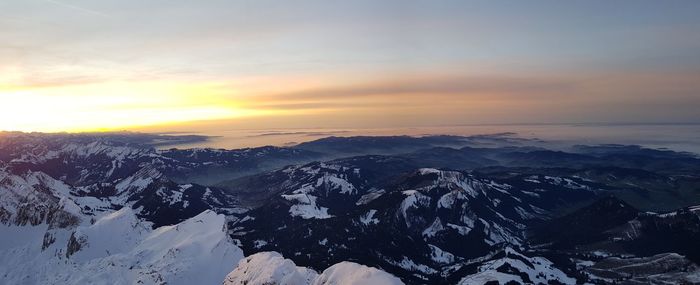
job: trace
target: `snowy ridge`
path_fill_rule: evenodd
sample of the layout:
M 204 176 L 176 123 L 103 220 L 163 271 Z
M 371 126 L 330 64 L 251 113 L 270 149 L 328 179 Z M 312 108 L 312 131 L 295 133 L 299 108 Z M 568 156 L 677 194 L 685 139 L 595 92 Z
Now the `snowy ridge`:
M 275 252 L 261 252 L 242 259 L 236 268 L 226 276 L 223 285 L 266 284 L 293 285 L 363 285 L 367 284 L 380 285 L 397 285 L 404 284 L 399 279 L 386 272 L 373 268 L 350 262 L 342 262 L 334 265 L 325 270 L 320 274 L 311 269 L 298 266 L 292 261 Z
M 111 159 L 117 163 L 117 167 L 120 167 L 122 162 L 126 159 L 132 159 L 151 151 L 148 149 L 125 146 L 117 146 L 104 141 L 99 140 L 86 144 L 79 144 L 73 143 L 65 145 L 58 153 L 70 156 L 75 156 L 85 158 L 98 155 L 103 155 Z M 53 158 L 48 156 L 44 159 Z M 56 154 L 49 152 L 52 154 Z
M 293 261 L 286 259 L 276 252 L 261 252 L 242 259 L 235 269 L 226 276 L 223 284 L 227 285 L 258 284 L 309 284 L 318 277 L 318 273 L 310 269 L 296 266 Z
M 230 242 L 225 232 L 224 216 L 207 211 L 177 225 L 150 230 L 150 223 L 140 221 L 130 208 L 124 209 L 104 216 L 92 225 L 80 226 L 72 235 L 67 231 L 62 231 L 54 235 L 55 242 L 43 251 L 32 239 L 27 239 L 24 244 L 0 250 L 0 263 L 8 265 L 10 261 L 14 266 L 0 268 L 0 275 L 4 284 L 191 284 L 196 281 L 205 284 L 216 284 L 221 282 L 229 270 L 243 257 L 242 251 Z
M 325 270 L 314 280 L 313 285 L 362 285 L 366 284 L 389 285 L 399 285 L 404 284 L 401 280 L 395 277 L 390 274 L 380 270 L 355 263 L 349 262 L 342 262 L 332 266 Z
M 127 196 L 130 194 L 143 191 L 147 187 L 154 182 L 163 177 L 161 172 L 154 168 L 146 167 L 139 170 L 132 175 L 120 181 L 115 186 L 118 195 Z
M 57 147 L 50 147 L 46 145 L 39 144 L 30 151 L 24 151 L 20 157 L 12 159 L 12 162 L 26 162 L 38 164 L 47 162 L 47 161 L 63 157 L 73 159 L 88 159 L 95 156 L 105 156 L 116 162 L 118 168 L 125 159 L 132 159 L 145 153 L 149 152 L 149 149 L 140 148 L 123 145 L 116 145 L 104 140 L 99 140 L 87 143 L 79 143 L 73 142 L 64 144 Z

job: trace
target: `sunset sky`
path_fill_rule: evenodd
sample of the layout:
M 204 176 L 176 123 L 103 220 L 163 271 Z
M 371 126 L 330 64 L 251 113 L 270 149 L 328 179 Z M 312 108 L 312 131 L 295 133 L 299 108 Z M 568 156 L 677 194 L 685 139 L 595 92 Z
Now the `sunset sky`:
M 0 0 L 0 130 L 41 131 L 83 131 L 137 129 L 171 130 L 211 124 L 255 128 L 431 126 L 457 124 L 549 123 L 625 123 L 700 122 L 700 1 L 330 1 L 250 1 Z

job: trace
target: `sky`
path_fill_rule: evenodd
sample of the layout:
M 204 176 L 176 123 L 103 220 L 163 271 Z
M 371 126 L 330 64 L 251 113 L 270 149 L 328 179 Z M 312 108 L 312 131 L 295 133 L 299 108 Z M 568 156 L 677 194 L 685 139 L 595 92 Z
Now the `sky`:
M 414 1 L 408 0 L 300 1 L 59 0 L 1 0 L 0 11 L 0 130 L 59 132 L 131 130 L 194 131 L 211 127 L 250 128 L 345 128 L 435 126 L 475 124 L 606 123 L 700 123 L 700 1 L 578 1 Z

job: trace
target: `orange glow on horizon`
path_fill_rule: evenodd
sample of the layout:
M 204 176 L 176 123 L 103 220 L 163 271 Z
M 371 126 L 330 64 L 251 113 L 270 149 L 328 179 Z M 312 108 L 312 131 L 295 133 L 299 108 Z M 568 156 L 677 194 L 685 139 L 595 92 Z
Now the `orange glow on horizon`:
M 630 120 L 650 116 L 668 118 L 662 103 L 676 102 L 666 106 L 692 106 L 697 100 L 694 92 L 698 89 L 697 74 L 615 74 L 575 76 L 557 75 L 526 76 L 504 73 L 500 75 L 407 74 L 369 79 L 359 76 L 336 76 L 328 74 L 316 76 L 282 76 L 235 78 L 212 78 L 200 81 L 171 78 L 167 80 L 122 80 L 87 82 L 57 82 L 33 85 L 22 80 L 21 76 L 0 75 L 0 131 L 79 132 L 132 130 L 197 130 L 208 124 L 229 128 L 276 128 L 327 127 L 336 128 L 437 125 L 475 123 L 492 124 L 590 121 L 589 116 L 594 113 L 603 121 Z M 624 112 L 617 111 L 622 104 L 630 105 L 625 94 L 634 94 L 637 108 Z M 670 94 L 662 98 L 657 94 Z
M 237 102 L 219 94 L 217 90 L 211 86 L 165 82 L 109 82 L 81 85 L 73 85 L 45 88 L 8 88 L 0 89 L 0 99 L 4 108 L 0 115 L 0 130 L 13 131 L 65 132 L 110 131 L 153 125 L 171 124 L 190 121 L 224 119 L 261 115 L 265 112 L 241 108 Z

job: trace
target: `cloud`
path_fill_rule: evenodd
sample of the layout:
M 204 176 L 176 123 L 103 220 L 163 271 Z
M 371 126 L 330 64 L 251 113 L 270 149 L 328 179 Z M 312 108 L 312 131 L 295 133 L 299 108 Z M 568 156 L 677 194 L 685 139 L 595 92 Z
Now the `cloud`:
M 340 85 L 310 88 L 295 91 L 258 95 L 249 99 L 247 104 L 259 108 L 283 109 L 287 110 L 302 109 L 342 108 L 355 107 L 370 107 L 377 104 L 375 100 L 395 100 L 395 107 L 411 103 L 401 99 L 430 96 L 446 98 L 462 99 L 467 98 L 500 97 L 516 99 L 520 98 L 534 99 L 556 95 L 565 96 L 575 89 L 577 82 L 573 80 L 561 78 L 516 77 L 502 76 L 471 76 L 423 77 L 409 76 L 404 79 L 392 79 L 360 83 L 352 85 Z
M 409 80 L 397 80 L 378 82 L 355 86 L 323 88 L 276 95 L 283 98 L 308 99 L 325 98 L 330 96 L 347 97 L 361 97 L 381 95 L 426 94 L 461 94 L 459 95 L 486 93 L 493 94 L 537 94 L 567 91 L 571 89 L 573 82 L 558 80 L 535 78 L 484 77 L 455 77 L 453 78 L 444 78 Z

